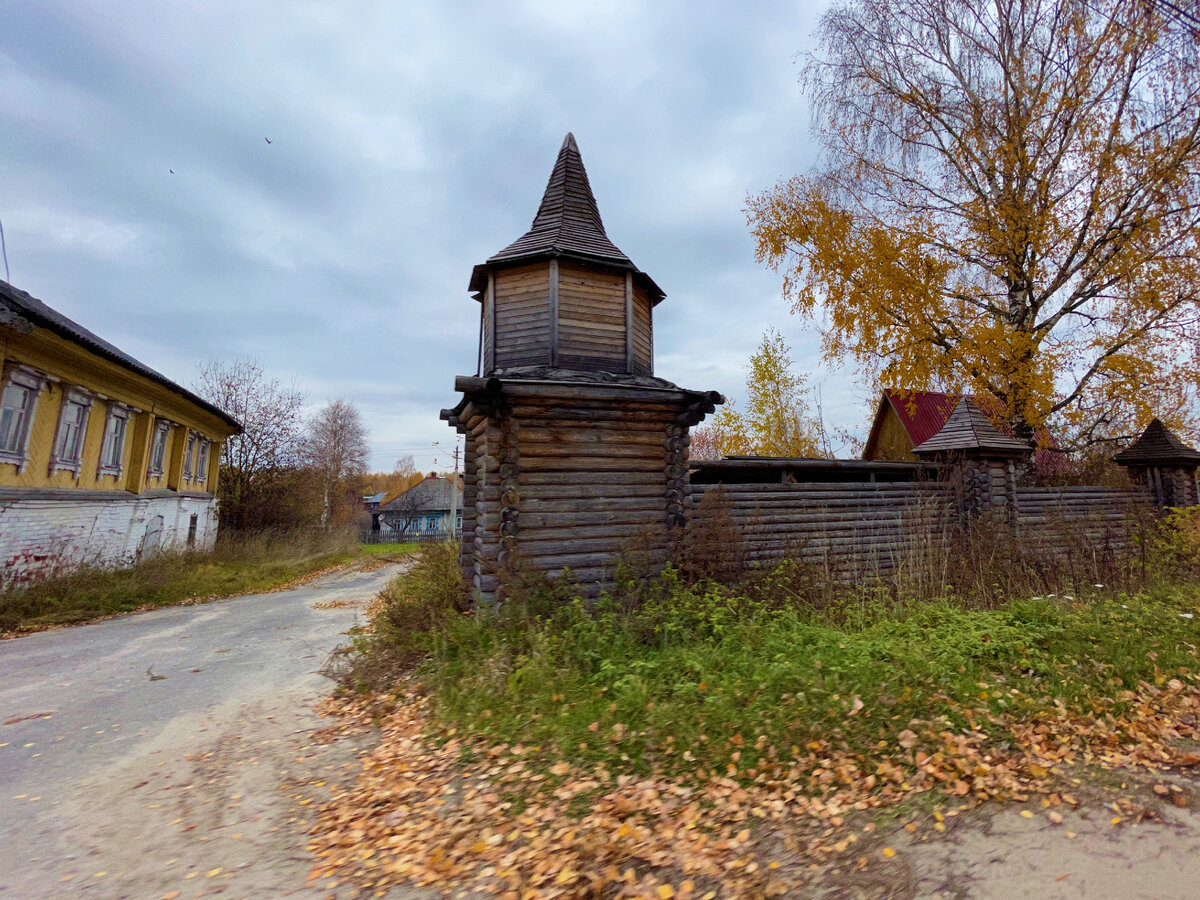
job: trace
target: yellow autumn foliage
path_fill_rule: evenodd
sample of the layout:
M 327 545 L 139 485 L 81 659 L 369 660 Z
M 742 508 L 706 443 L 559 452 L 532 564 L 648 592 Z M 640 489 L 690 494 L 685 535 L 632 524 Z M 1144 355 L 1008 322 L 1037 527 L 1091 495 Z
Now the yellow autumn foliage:
M 913 388 L 949 389 L 991 395 L 1003 403 L 1019 435 L 1051 420 L 1077 445 L 1132 432 L 1156 414 L 1176 430 L 1193 426 L 1200 375 L 1200 56 L 1197 26 L 1170 6 L 1136 0 L 1004 0 L 983 6 L 963 0 L 839 0 L 821 19 L 818 50 L 806 63 L 802 84 L 818 108 L 817 133 L 825 152 L 821 169 L 785 181 L 749 200 L 747 211 L 760 260 L 779 272 L 795 313 L 823 319 L 823 350 L 829 360 L 853 360 L 869 380 Z

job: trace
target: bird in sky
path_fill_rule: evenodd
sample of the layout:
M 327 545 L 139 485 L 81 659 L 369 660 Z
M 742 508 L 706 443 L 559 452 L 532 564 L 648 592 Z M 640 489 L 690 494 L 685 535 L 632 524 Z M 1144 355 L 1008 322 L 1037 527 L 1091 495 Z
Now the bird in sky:
M 174 170 L 173 169 L 169 169 L 169 173 L 172 174 L 174 174 Z
M 268 138 L 264 137 L 264 139 L 266 142 L 266 143 L 270 144 L 273 142 Z

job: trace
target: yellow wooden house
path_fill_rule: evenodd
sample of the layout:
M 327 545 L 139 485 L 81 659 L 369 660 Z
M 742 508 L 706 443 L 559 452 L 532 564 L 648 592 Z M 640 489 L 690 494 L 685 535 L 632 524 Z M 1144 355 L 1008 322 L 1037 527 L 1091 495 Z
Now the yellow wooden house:
M 120 566 L 164 548 L 212 548 L 217 528 L 216 490 L 222 442 L 242 429 L 228 414 L 135 359 L 27 293 L 0 280 L 0 583 L 85 563 Z

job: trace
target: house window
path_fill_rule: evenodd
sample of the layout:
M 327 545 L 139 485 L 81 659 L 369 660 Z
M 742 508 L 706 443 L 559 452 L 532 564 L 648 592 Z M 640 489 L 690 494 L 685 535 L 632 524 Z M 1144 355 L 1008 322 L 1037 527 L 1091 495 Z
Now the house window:
M 121 475 L 125 440 L 130 412 L 130 408 L 114 403 L 109 408 L 99 466 L 99 475 Z
M 160 421 L 156 427 L 150 457 L 148 473 L 153 476 L 161 476 L 164 471 L 166 448 L 170 425 L 168 421 Z
M 80 390 L 64 389 L 57 434 L 51 461 L 51 470 L 64 469 L 78 473 L 81 463 L 84 440 L 91 403 L 90 396 Z
M 210 448 L 210 441 L 203 438 L 197 438 L 196 464 L 194 478 L 196 482 L 202 483 L 206 480 Z
M 428 532 L 432 532 L 436 530 L 437 517 L 433 516 L 429 516 L 427 519 L 427 525 L 426 529 Z
M 33 420 L 37 397 L 42 385 L 41 378 L 22 368 L 8 371 L 0 396 L 0 462 L 12 463 L 21 466 L 25 463 L 28 436 Z
M 184 458 L 183 473 L 184 480 L 191 480 L 194 471 L 197 436 L 193 431 L 188 433 Z

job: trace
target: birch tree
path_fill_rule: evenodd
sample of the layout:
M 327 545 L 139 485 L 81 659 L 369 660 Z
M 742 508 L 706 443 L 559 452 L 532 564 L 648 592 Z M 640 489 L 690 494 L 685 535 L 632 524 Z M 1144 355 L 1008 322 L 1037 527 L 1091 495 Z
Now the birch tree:
M 823 319 L 823 351 L 830 360 L 853 360 L 869 381 L 905 387 L 951 389 L 992 395 L 1003 403 L 1016 434 L 1029 438 L 1035 427 L 1051 419 L 1080 445 L 1128 432 L 1157 414 L 1173 426 L 1186 426 L 1200 380 L 1200 36 L 1197 19 L 1182 5 L 1144 0 L 838 0 L 820 21 L 818 48 L 804 63 L 801 87 L 814 103 L 816 133 L 824 153 L 816 171 L 786 180 L 749 200 L 747 212 L 760 260 L 780 272 L 795 313 Z
M 338 399 L 327 404 L 312 417 L 303 445 L 302 455 L 305 463 L 318 474 L 323 487 L 324 507 L 322 525 L 343 524 L 356 514 L 359 501 L 359 486 L 356 482 L 366 471 L 370 455 L 366 429 L 357 406 L 348 400 Z
M 711 444 L 716 450 L 715 459 L 722 454 L 791 457 L 816 457 L 820 455 L 820 430 L 809 411 L 809 391 L 806 375 L 795 370 L 789 347 L 780 333 L 772 328 L 765 332 L 756 351 L 750 358 L 746 383 L 747 399 L 744 413 L 732 400 L 720 408 L 699 442 L 703 446 Z

